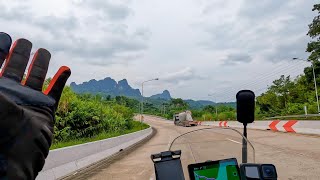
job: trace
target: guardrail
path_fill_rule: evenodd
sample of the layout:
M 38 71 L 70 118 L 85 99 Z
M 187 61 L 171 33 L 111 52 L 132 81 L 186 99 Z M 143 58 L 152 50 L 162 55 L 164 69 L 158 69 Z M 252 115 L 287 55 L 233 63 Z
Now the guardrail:
M 275 119 L 290 118 L 301 118 L 316 117 L 320 117 L 320 114 L 309 114 L 305 115 L 295 115 L 281 116 L 277 116 L 265 118 L 266 119 Z
M 75 171 L 79 170 L 99 161 L 109 157 L 126 148 L 146 138 L 153 133 L 151 126 L 150 128 L 136 132 L 120 136 L 83 144 L 62 148 L 50 151 L 43 169 L 38 175 L 37 180 L 51 180 L 63 177 Z
M 302 121 L 296 120 L 266 120 L 268 121 L 261 120 L 257 120 L 247 125 L 248 129 L 252 129 L 267 130 L 284 132 L 295 133 L 307 134 L 316 135 L 320 135 L 320 121 L 310 120 L 300 120 Z M 243 128 L 243 125 L 237 121 L 198 121 L 198 125 L 211 126 L 222 127 L 226 127 Z M 172 121 L 164 119 L 164 118 L 157 116 L 151 115 L 147 115 L 145 116 L 149 116 L 159 119 L 157 120 L 161 120 L 164 122 L 172 123 Z
M 272 120 L 270 121 L 256 121 L 252 123 L 248 124 L 247 128 L 252 129 L 268 130 L 277 131 L 294 133 L 309 134 L 320 135 L 320 121 L 305 120 L 301 121 L 295 120 Z M 202 124 L 201 125 L 213 126 L 222 127 L 229 127 L 242 128 L 243 126 L 242 124 L 236 121 L 204 121 L 200 123 Z

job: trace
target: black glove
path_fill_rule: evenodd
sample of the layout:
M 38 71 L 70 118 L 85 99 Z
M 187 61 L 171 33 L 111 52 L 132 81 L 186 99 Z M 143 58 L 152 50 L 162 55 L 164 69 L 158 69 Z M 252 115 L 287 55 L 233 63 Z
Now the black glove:
M 42 89 L 51 56 L 47 50 L 43 49 L 39 49 L 35 54 L 29 67 L 25 80 L 22 82 L 25 70 L 31 53 L 32 43 L 25 39 L 19 39 L 14 44 L 8 54 L 0 75 L 0 179 L 35 179 L 39 172 L 43 167 L 51 145 L 53 137 L 53 131 L 55 112 L 64 86 L 71 73 L 70 69 L 64 66 L 60 68 L 50 83 L 48 88 L 42 93 Z M 10 48 L 11 44 L 11 40 L 10 36 L 4 33 L 0 33 L 0 59 Z M 3 61 L 0 60 L 0 67 Z

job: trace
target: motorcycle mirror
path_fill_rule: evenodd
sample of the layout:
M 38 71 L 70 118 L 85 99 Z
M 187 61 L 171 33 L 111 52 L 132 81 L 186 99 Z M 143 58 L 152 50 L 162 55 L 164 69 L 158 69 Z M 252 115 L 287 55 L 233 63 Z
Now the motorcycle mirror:
M 250 90 L 242 90 L 238 92 L 236 96 L 237 104 L 237 121 L 238 121 L 244 124 L 252 123 L 254 120 L 255 102 L 255 93 Z

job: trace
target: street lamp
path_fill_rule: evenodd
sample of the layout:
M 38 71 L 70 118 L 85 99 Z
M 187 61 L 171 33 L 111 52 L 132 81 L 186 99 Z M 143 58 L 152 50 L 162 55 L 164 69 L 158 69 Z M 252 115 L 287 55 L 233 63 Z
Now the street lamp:
M 320 114 L 320 110 L 319 101 L 317 89 L 316 79 L 314 67 L 314 63 L 315 62 L 311 61 L 311 65 L 313 70 L 313 74 L 314 82 L 315 90 L 316 98 L 317 102 L 318 114 Z M 310 61 L 299 58 L 293 58 L 293 60 L 298 60 L 303 61 L 310 62 Z
M 216 101 L 215 103 L 216 103 L 215 107 L 216 115 L 216 119 L 218 119 L 217 105 Z M 214 94 L 208 94 L 209 97 L 214 97 Z
M 142 97 L 141 101 L 140 116 L 140 121 L 142 122 L 143 107 L 144 99 L 143 91 L 144 83 L 152 81 L 159 80 L 159 78 L 155 78 L 153 79 L 147 80 L 143 82 L 142 83 Z

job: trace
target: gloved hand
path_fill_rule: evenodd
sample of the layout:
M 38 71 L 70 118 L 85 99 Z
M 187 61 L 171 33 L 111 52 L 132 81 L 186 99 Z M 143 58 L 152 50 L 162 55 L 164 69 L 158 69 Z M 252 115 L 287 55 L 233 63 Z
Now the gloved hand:
M 60 68 L 53 78 L 46 90 L 42 93 L 42 88 L 48 68 L 49 62 L 51 55 L 46 49 L 39 49 L 35 54 L 29 67 L 25 80 L 22 80 L 31 53 L 32 43 L 25 39 L 18 39 L 11 48 L 10 53 L 11 40 L 10 36 L 4 33 L 0 33 L 0 58 L 6 57 L 5 63 L 0 74 L 0 179 L 35 179 L 38 173 L 43 167 L 51 145 L 53 137 L 53 129 L 56 109 L 64 86 L 71 73 L 70 69 L 64 66 Z M 0 67 L 3 61 L 0 60 Z

